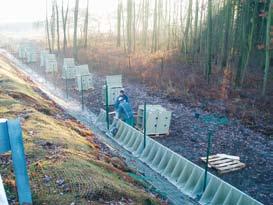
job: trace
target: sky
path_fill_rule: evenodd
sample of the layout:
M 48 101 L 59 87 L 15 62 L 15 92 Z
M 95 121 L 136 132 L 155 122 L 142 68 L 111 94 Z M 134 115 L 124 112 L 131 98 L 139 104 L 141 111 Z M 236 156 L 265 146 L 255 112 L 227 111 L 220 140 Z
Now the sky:
M 0 7 L 0 23 L 4 23 L 25 22 L 35 22 L 40 21 L 45 19 L 46 4 L 46 0 L 1 0 Z M 90 13 L 97 15 L 105 15 L 114 11 L 116 7 L 117 0 L 90 0 Z M 80 0 L 80 7 L 84 8 L 86 4 L 86 0 Z M 70 0 L 70 7 L 73 8 L 75 0 Z M 61 0 L 57 1 L 61 4 Z M 48 0 L 49 3 L 52 0 Z M 65 3 L 68 0 L 64 0 Z

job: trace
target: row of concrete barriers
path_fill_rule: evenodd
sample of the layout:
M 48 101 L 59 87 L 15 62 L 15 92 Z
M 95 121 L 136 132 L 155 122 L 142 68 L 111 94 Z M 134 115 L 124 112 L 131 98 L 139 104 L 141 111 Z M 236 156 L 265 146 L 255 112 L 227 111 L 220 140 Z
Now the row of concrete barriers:
M 152 169 L 164 177 L 185 194 L 194 199 L 198 200 L 200 204 L 205 205 L 205 204 L 222 205 L 259 205 L 263 204 L 217 177 L 210 173 L 208 175 L 206 189 L 203 192 L 204 176 L 205 170 L 178 154 L 149 137 L 146 137 L 146 145 L 144 148 L 144 136 L 141 132 L 121 121 L 114 119 L 109 131 L 106 134 L 111 137 L 119 144 L 138 158 Z M 106 114 L 105 110 L 101 109 L 101 112 L 98 116 L 96 124 L 99 128 L 105 131 L 106 122 Z M 114 128 L 116 129 L 115 133 L 110 133 Z

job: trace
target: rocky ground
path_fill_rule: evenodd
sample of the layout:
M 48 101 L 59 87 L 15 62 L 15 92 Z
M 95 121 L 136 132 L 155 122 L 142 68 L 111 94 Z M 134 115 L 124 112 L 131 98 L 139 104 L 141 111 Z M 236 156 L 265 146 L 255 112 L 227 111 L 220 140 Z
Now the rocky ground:
M 211 123 L 207 123 L 201 120 L 195 118 L 195 113 L 199 113 L 201 117 L 204 116 L 209 116 L 213 114 L 224 117 L 216 113 L 210 113 L 203 110 L 202 105 L 198 105 L 194 107 L 185 106 L 181 103 L 171 100 L 163 94 L 152 90 L 139 82 L 124 79 L 124 85 L 126 92 L 129 96 L 133 105 L 135 111 L 137 111 L 137 107 L 145 101 L 149 104 L 159 104 L 173 112 L 170 131 L 170 135 L 164 137 L 156 138 L 156 140 L 199 165 L 204 166 L 199 157 L 206 156 L 207 142 L 207 135 L 209 127 L 214 130 L 212 149 L 212 154 L 222 153 L 239 156 L 242 162 L 246 163 L 246 168 L 235 172 L 222 175 L 217 175 L 221 178 L 265 204 L 270 204 L 273 200 L 273 189 L 272 185 L 273 177 L 271 170 L 273 170 L 273 140 L 249 129 L 244 126 L 236 119 L 229 119 L 227 125 L 222 125 L 216 126 Z M 102 94 L 101 89 L 104 84 L 105 77 L 98 73 L 94 74 L 94 83 L 95 89 L 84 93 L 84 103 L 86 107 L 95 113 L 98 113 L 100 109 L 104 107 L 102 103 Z M 68 82 L 69 88 L 69 96 L 81 101 L 81 94 L 75 90 L 75 82 L 72 80 Z M 57 76 L 47 75 L 47 79 L 53 81 L 56 86 L 65 90 L 65 81 L 60 79 L 60 73 Z M 44 70 L 37 64 L 30 66 L 42 75 L 45 75 Z

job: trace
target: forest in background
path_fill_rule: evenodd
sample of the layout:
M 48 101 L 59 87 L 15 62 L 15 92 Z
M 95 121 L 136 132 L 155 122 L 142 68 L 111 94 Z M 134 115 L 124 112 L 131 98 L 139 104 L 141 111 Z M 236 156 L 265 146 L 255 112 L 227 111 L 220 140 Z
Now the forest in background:
M 256 128 L 269 136 L 273 136 L 272 117 L 273 108 L 272 104 L 273 96 L 273 74 L 270 68 L 273 29 L 272 24 L 272 0 L 133 0 L 116 0 L 115 13 L 109 14 L 108 21 L 101 21 L 90 12 L 90 8 L 97 2 L 89 0 L 59 1 L 47 1 L 47 13 L 45 23 L 45 31 L 46 37 L 44 42 L 49 50 L 62 56 L 72 56 L 79 62 L 89 64 L 92 69 L 99 73 L 114 73 L 121 72 L 131 79 L 135 79 L 145 83 L 160 94 L 178 102 L 187 102 L 191 105 L 198 106 L 208 110 L 215 109 L 231 116 L 239 117 L 251 127 Z M 80 3 L 86 4 L 86 8 L 79 8 Z

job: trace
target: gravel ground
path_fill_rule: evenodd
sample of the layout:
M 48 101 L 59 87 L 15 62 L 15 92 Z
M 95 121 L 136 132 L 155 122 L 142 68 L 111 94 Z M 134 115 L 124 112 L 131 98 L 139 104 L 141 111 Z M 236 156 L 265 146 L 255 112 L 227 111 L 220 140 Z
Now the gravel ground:
M 212 170 L 209 170 L 224 180 L 258 200 L 266 204 L 272 204 L 273 200 L 273 141 L 258 133 L 256 133 L 242 125 L 239 121 L 230 118 L 228 125 L 224 125 L 216 127 L 213 137 L 212 154 L 223 153 L 233 155 L 240 156 L 242 162 L 246 163 L 246 168 L 230 173 L 220 175 Z M 137 107 L 145 101 L 149 104 L 159 104 L 173 112 L 170 131 L 170 135 L 164 137 L 156 138 L 156 140 L 178 153 L 201 166 L 205 166 L 199 159 L 206 155 L 207 141 L 207 135 L 208 129 L 214 127 L 212 124 L 208 124 L 194 117 L 194 113 L 197 112 L 202 116 L 213 114 L 205 112 L 200 108 L 189 108 L 180 103 L 172 102 L 163 94 L 154 92 L 144 85 L 134 81 L 127 81 L 125 78 L 124 83 L 125 89 L 133 105 L 135 111 L 137 111 Z M 97 114 L 100 109 L 104 107 L 102 103 L 102 92 L 101 92 L 105 77 L 97 73 L 94 76 L 94 90 L 85 92 L 84 97 L 85 106 L 93 112 Z M 75 90 L 75 84 L 73 80 L 69 80 L 69 96 L 81 100 L 81 94 Z M 49 74 L 46 79 L 53 80 L 56 86 L 65 90 L 65 81 L 60 79 L 60 75 L 53 77 Z M 37 64 L 29 65 L 42 75 L 45 75 L 44 70 Z

